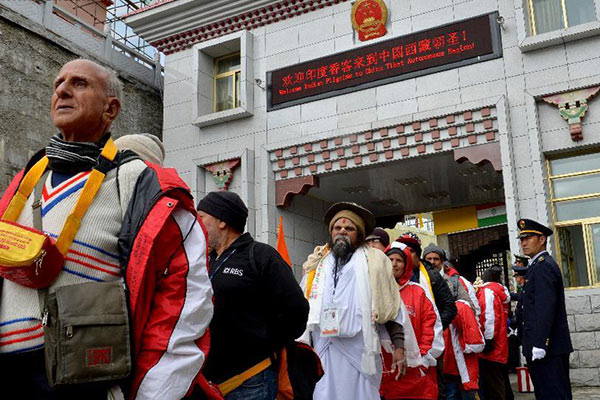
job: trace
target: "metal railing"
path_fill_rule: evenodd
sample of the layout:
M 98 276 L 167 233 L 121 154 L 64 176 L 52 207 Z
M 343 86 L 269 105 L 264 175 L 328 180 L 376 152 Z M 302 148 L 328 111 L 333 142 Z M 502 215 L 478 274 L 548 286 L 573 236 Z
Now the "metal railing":
M 113 37 L 111 27 L 115 24 L 110 22 L 108 12 L 107 18 L 102 24 L 104 31 L 99 30 L 88 22 L 69 11 L 60 7 L 52 0 L 38 0 L 22 1 L 0 0 L 0 4 L 41 25 L 49 31 L 84 49 L 88 53 L 104 61 L 115 69 L 136 78 L 145 83 L 160 90 L 164 73 L 160 58 L 160 54 L 155 50 L 153 58 L 136 47 L 127 45 L 127 42 L 120 41 Z M 98 0 L 91 0 L 85 4 L 96 3 Z

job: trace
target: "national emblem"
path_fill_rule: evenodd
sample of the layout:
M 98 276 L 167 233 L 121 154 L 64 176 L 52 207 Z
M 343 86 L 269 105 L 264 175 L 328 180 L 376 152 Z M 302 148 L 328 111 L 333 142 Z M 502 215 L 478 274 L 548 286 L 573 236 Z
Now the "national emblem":
M 387 20 L 387 8 L 383 0 L 357 0 L 352 7 L 351 13 L 352 27 L 358 32 L 360 41 L 366 41 L 384 36 L 387 32 L 385 25 Z

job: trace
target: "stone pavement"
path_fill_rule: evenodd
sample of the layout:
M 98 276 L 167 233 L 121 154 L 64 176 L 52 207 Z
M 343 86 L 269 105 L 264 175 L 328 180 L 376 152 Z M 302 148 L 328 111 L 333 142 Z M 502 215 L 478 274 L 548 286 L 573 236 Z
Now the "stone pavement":
M 581 387 L 574 387 L 573 390 L 573 400 L 600 400 L 600 387 L 589 387 L 585 388 Z M 535 397 L 533 393 L 520 393 L 517 391 L 516 374 L 510 374 L 510 378 L 515 400 L 535 400 Z M 551 399 L 537 399 L 540 400 L 553 400 Z
M 595 388 L 573 388 L 573 400 L 600 400 L 600 386 Z M 535 400 L 533 393 L 520 393 L 515 390 L 514 392 L 515 396 L 515 400 Z M 546 400 L 545 398 L 541 400 Z

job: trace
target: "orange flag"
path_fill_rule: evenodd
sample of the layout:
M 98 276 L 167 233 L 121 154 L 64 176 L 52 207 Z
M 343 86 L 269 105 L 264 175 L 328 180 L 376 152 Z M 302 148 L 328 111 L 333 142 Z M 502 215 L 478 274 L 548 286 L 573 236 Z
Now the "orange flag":
M 284 217 L 280 216 L 280 221 L 277 236 L 277 250 L 278 252 L 281 256 L 288 264 L 291 268 L 291 262 L 290 258 L 285 241 L 283 229 L 283 223 L 282 225 L 283 218 Z

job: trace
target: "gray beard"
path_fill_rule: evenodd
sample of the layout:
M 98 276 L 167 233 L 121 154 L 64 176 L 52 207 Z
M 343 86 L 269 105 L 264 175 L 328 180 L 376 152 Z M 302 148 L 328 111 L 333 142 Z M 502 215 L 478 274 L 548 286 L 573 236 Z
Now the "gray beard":
M 355 249 L 350 240 L 347 236 L 339 235 L 334 238 L 331 250 L 337 262 L 341 265 L 345 265 L 349 260 L 353 253 L 354 253 Z

